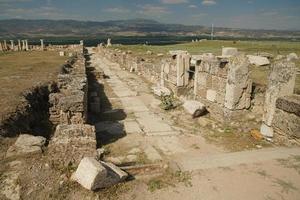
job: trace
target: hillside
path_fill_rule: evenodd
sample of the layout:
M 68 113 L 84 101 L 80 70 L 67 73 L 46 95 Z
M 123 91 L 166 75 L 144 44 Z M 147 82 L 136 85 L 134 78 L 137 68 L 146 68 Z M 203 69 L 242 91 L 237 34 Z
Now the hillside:
M 157 35 L 187 36 L 206 35 L 210 35 L 210 27 L 198 26 L 190 26 L 178 24 L 165 24 L 152 20 L 141 19 L 98 22 L 88 21 L 62 20 L 32 20 L 11 19 L 7 20 L 0 20 L 0 38 L 9 38 L 26 37 L 30 38 L 47 37 L 94 37 L 111 35 L 116 36 L 134 36 Z M 216 27 L 215 30 L 215 36 L 219 37 L 260 38 L 274 38 L 278 37 L 283 38 L 300 38 L 300 31 L 287 31 L 265 30 L 252 30 L 236 29 Z

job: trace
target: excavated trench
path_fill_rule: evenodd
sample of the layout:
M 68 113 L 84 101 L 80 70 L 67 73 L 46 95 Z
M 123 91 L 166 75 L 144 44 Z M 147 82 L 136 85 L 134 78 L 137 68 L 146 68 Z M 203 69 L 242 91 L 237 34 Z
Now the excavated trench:
M 0 136 L 5 137 L 14 137 L 22 133 L 31 134 L 37 136 L 42 136 L 49 139 L 53 131 L 53 127 L 49 119 L 49 94 L 57 90 L 56 83 L 52 82 L 52 83 L 43 84 L 30 89 L 22 94 L 22 99 L 21 103 L 17 108 L 15 112 L 8 115 L 5 119 L 0 122 Z

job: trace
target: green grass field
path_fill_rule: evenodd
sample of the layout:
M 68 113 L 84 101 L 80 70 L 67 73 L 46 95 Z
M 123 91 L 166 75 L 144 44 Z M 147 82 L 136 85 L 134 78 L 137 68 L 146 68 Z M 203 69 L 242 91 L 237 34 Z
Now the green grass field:
M 172 45 L 159 46 L 155 46 L 147 45 L 149 46 L 141 45 L 122 45 L 117 47 L 118 49 L 126 51 L 130 50 L 133 54 L 138 55 L 145 55 L 147 51 L 151 51 L 155 55 L 159 53 L 166 53 L 171 50 L 185 50 L 194 55 L 206 53 L 213 53 L 216 55 L 221 55 L 222 47 L 235 47 L 246 54 L 254 54 L 264 52 L 270 53 L 274 55 L 274 57 L 278 55 L 286 55 L 293 52 L 300 56 L 300 42 L 272 41 L 222 41 L 218 40 L 212 41 L 207 40 L 209 41 L 205 41 L 194 43 L 188 43 Z M 251 66 L 251 77 L 255 83 L 262 85 L 267 85 L 267 78 L 270 71 L 267 67 L 257 67 Z M 298 74 L 296 81 L 295 92 L 300 94 L 300 77 Z M 300 68 L 300 60 L 296 64 L 299 70 Z

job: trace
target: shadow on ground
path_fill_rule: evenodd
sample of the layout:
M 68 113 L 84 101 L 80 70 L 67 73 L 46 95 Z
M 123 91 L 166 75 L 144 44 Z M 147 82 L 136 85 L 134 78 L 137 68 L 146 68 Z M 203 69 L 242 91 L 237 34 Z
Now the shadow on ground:
M 88 120 L 89 124 L 95 125 L 96 131 L 97 149 L 104 145 L 114 142 L 121 138 L 127 136 L 124 129 L 124 125 L 120 121 L 125 119 L 127 116 L 123 109 L 114 109 L 108 97 L 105 92 L 105 89 L 103 83 L 104 79 L 109 79 L 109 77 L 103 74 L 100 78 L 98 73 L 94 66 L 90 66 L 90 55 L 86 55 L 87 65 L 87 69 L 89 90 L 88 95 L 88 102 L 91 102 L 92 98 L 92 93 L 97 94 L 97 97 L 100 97 L 100 108 L 99 112 L 95 112 L 89 103 L 88 112 Z

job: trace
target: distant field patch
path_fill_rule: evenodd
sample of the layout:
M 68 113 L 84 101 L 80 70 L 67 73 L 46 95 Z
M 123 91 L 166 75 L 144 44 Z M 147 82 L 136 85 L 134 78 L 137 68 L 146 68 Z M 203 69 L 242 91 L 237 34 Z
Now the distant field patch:
M 59 56 L 58 52 L 50 51 L 41 52 L 37 51 L 30 52 L 18 52 L 0 53 L 0 58 L 0 117 L 9 112 L 13 112 L 15 108 L 20 102 L 20 94 L 25 90 L 32 87 L 37 84 L 53 80 L 55 80 L 61 66 L 67 58 Z

